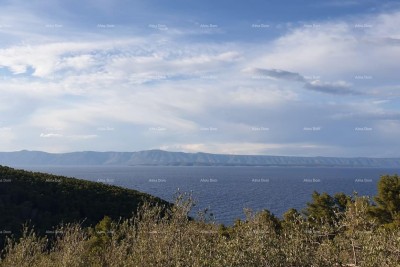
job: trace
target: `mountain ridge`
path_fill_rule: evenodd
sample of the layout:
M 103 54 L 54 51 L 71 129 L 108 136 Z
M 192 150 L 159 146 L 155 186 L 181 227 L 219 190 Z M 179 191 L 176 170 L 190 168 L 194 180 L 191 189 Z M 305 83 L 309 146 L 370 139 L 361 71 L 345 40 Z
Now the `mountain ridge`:
M 51 153 L 40 151 L 30 151 L 26 150 L 11 152 L 0 152 L 0 165 L 8 165 L 12 166 L 27 165 L 109 165 L 132 166 L 281 166 L 328 167 L 383 167 L 396 168 L 400 167 L 400 158 L 381 158 L 359 157 L 325 157 L 321 156 L 313 157 L 287 156 L 259 155 L 244 155 L 216 154 L 200 152 L 195 153 L 175 152 L 154 149 L 134 152 L 116 152 L 110 151 L 104 152 L 88 151 L 61 153 Z

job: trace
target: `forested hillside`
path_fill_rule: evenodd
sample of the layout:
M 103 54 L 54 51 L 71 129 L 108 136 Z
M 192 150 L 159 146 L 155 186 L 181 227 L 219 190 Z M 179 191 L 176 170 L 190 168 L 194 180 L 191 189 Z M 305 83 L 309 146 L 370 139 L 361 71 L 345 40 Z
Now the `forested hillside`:
M 109 185 L 42 173 L 29 172 L 0 166 L 0 225 L 1 237 L 8 233 L 18 236 L 24 223 L 28 223 L 36 229 L 40 234 L 53 233 L 56 226 L 60 225 L 60 223 L 81 222 L 83 226 L 93 225 L 100 221 L 104 216 L 108 216 L 114 220 L 131 217 L 144 202 L 155 204 L 170 205 L 170 204 L 158 198 L 137 191 Z

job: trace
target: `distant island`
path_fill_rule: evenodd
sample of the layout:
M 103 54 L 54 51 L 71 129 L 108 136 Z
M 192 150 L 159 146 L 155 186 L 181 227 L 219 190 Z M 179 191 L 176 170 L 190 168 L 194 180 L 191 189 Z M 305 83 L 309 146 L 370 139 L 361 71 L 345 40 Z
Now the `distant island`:
M 197 153 L 171 152 L 160 150 L 150 150 L 134 152 L 95 152 L 91 151 L 64 153 L 49 153 L 38 151 L 30 151 L 25 150 L 14 152 L 0 152 L 0 165 L 18 166 L 37 165 L 106 165 L 133 166 L 250 166 L 315 167 L 352 167 L 387 168 L 400 168 L 400 158 L 377 158 L 355 157 L 351 158 L 339 157 L 305 157 L 283 156 L 259 155 L 235 155 L 223 154 Z

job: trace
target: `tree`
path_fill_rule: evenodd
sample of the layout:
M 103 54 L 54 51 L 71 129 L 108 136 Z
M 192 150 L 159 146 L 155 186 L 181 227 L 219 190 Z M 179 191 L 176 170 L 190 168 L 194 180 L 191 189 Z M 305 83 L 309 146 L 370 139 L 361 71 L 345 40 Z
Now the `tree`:
M 280 220 L 272 213 L 269 210 L 265 209 L 256 214 L 255 218 L 260 222 L 263 224 L 268 224 L 272 226 L 275 230 L 280 230 L 281 226 L 280 224 Z
M 112 221 L 110 217 L 109 216 L 105 216 L 94 228 L 95 229 L 90 229 L 91 234 L 92 238 L 89 242 L 93 250 L 95 250 L 105 246 L 109 243 L 112 232 Z
M 374 199 L 377 205 L 371 208 L 371 212 L 374 217 L 377 218 L 380 223 L 385 224 L 391 224 L 395 225 L 400 226 L 400 179 L 397 174 L 392 176 L 388 175 L 381 176 L 381 177 L 378 183 L 378 191 L 377 195 Z
M 333 223 L 335 216 L 334 208 L 335 204 L 334 198 L 329 195 L 330 194 L 325 193 L 319 194 L 318 192 L 314 191 L 312 195 L 312 202 L 308 202 L 306 208 L 304 212 L 308 219 L 312 223 L 319 224 L 322 222 L 327 222 L 331 225 Z
M 326 193 L 319 194 L 318 192 L 314 191 L 312 195 L 312 202 L 308 202 L 306 208 L 303 212 L 307 217 L 308 221 L 312 223 L 319 224 L 322 222 L 325 222 L 332 225 L 341 218 L 337 215 L 344 212 L 351 201 L 351 197 L 343 193 L 338 193 L 333 197 Z
M 297 209 L 291 208 L 283 214 L 283 218 L 284 222 L 295 222 L 301 218 L 301 214 L 296 210 Z
M 348 206 L 349 204 L 353 202 L 350 196 L 347 195 L 343 193 L 337 193 L 334 195 L 334 199 L 335 205 L 336 207 L 339 212 L 344 212 Z

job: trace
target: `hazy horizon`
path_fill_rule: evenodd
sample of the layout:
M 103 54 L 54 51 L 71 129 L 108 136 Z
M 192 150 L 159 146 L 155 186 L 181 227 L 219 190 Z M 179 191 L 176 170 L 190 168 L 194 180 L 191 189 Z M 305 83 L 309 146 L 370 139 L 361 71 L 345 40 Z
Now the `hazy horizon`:
M 303 158 L 301 157 L 319 158 L 317 157 L 324 158 L 361 158 L 382 159 L 387 158 L 400 159 L 400 157 L 373 157 L 351 156 L 347 157 L 333 156 L 326 155 L 326 156 L 317 155 L 301 156 L 286 155 L 264 154 L 233 154 L 213 153 L 201 151 L 195 152 L 176 151 L 159 149 L 155 148 L 157 149 L 152 149 L 132 151 L 115 151 L 107 150 L 103 151 L 93 150 L 74 151 L 62 152 L 51 152 L 39 150 L 30 150 L 22 149 L 24 150 L 6 151 L 0 151 L 0 153 L 7 153 L 30 152 L 35 152 L 53 154 L 61 154 L 84 153 L 90 152 L 97 153 L 135 153 L 153 151 L 157 151 L 171 153 L 199 154 L 227 155 L 228 156 L 255 156 L 288 157 L 298 157 Z

